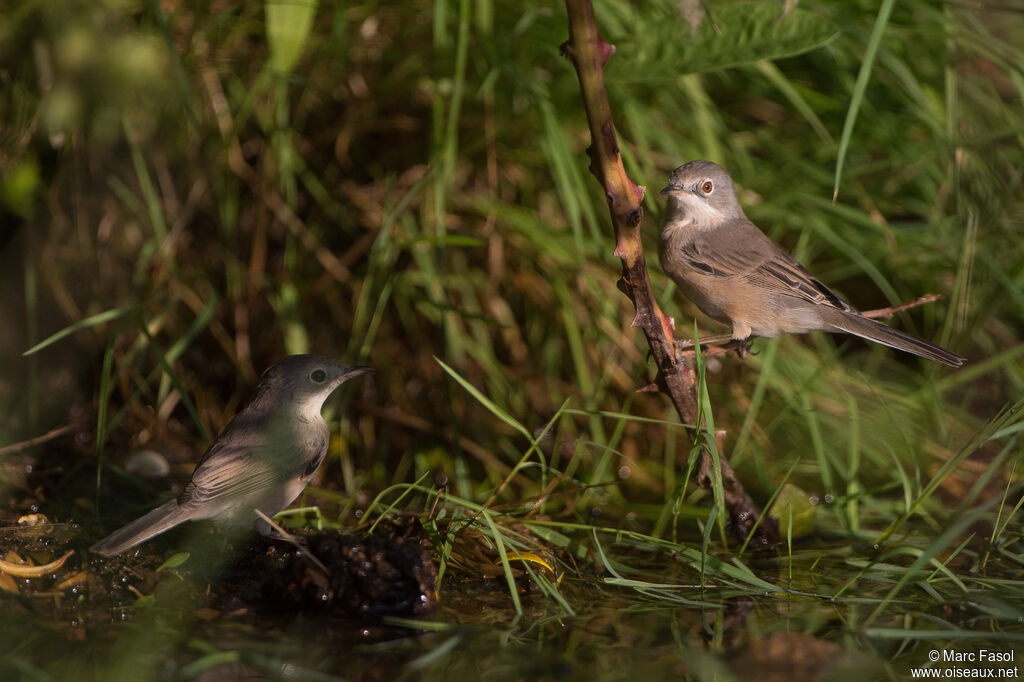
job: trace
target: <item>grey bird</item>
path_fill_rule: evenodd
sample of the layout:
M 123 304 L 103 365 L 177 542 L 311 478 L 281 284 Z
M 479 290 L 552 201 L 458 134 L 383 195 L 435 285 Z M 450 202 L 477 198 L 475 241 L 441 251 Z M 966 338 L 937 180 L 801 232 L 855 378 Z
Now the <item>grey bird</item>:
M 270 534 L 271 528 L 255 514 L 257 509 L 270 517 L 288 506 L 304 489 L 325 457 L 329 440 L 329 429 L 321 414 L 322 406 L 330 394 L 347 379 L 372 371 L 369 367 L 350 366 L 319 355 L 292 355 L 280 360 L 264 372 L 250 402 L 234 417 L 200 459 L 185 489 L 178 497 L 151 511 L 93 545 L 91 551 L 110 558 L 186 521 L 209 518 L 228 526 L 244 526 L 255 522 L 261 533 Z
M 667 217 L 659 239 L 659 258 L 664 269 L 688 298 L 710 317 L 731 327 L 731 338 L 744 343 L 752 336 L 774 337 L 782 333 L 802 333 L 814 330 L 847 333 L 955 367 L 963 365 L 967 358 L 861 315 L 782 250 L 746 217 L 737 199 L 732 180 L 725 170 L 711 161 L 691 161 L 674 170 L 661 193 L 668 196 Z

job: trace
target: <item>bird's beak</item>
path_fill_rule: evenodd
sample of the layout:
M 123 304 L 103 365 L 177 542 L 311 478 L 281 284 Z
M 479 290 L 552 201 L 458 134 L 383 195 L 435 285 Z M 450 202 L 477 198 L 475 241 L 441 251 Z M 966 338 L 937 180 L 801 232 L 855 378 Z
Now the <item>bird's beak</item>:
M 353 366 L 346 371 L 338 378 L 342 381 L 345 381 L 351 378 L 364 374 L 375 371 L 374 368 L 367 366 Z
M 670 184 L 660 191 L 660 194 L 665 195 L 671 195 L 677 193 L 681 188 L 671 184 Z
M 374 368 L 366 366 L 350 366 L 344 371 L 331 383 L 332 391 L 343 383 L 352 378 L 360 375 L 375 371 Z

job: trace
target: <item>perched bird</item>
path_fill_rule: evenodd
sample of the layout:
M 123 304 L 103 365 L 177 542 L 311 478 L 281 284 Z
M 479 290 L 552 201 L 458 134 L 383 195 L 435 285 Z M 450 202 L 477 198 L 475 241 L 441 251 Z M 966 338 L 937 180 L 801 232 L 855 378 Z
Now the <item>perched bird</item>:
M 329 440 L 329 428 L 320 413 L 325 400 L 344 381 L 373 370 L 368 367 L 353 367 L 318 355 L 292 355 L 280 360 L 264 372 L 252 399 L 231 421 L 201 458 L 183 492 L 176 498 L 146 514 L 93 545 L 90 550 L 110 558 L 185 521 L 210 518 L 229 526 L 243 526 L 256 521 L 259 531 L 269 535 L 271 528 L 254 513 L 258 509 L 270 517 L 286 507 L 302 492 L 325 457 Z
M 752 336 L 774 337 L 782 333 L 802 333 L 813 330 L 848 333 L 952 366 L 963 366 L 967 358 L 863 316 L 829 289 L 780 248 L 746 217 L 736 197 L 732 180 L 724 169 L 710 161 L 693 161 L 674 169 L 662 194 L 668 195 L 668 214 L 659 239 L 660 263 L 686 296 L 707 315 L 731 327 L 732 338 L 743 343 Z

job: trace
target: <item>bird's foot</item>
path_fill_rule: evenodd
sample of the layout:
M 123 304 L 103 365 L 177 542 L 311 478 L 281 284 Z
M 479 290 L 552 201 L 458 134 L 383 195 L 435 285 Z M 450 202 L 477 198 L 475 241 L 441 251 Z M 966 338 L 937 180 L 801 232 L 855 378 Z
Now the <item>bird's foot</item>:
M 731 336 L 727 335 L 717 335 L 699 338 L 700 348 L 706 352 L 714 346 L 727 346 L 733 340 Z M 693 339 L 677 339 L 673 341 L 678 352 L 692 352 L 696 344 Z

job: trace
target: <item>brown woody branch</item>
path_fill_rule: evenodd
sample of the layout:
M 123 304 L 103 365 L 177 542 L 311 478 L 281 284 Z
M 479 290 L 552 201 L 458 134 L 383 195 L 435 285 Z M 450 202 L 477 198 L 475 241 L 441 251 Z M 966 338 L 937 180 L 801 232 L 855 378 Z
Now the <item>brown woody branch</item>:
M 572 62 L 577 72 L 592 140 L 587 152 L 590 159 L 590 170 L 603 187 L 614 227 L 616 244 L 614 254 L 622 260 L 622 276 L 617 285 L 633 302 L 636 312 L 632 325 L 641 329 L 645 335 L 658 368 L 657 385 L 672 401 L 682 421 L 687 424 L 696 425 L 698 417 L 695 371 L 676 353 L 673 340 L 673 321 L 663 312 L 655 301 L 647 269 L 640 231 L 643 215 L 642 204 L 646 188 L 637 185 L 627 176 L 622 161 L 603 78 L 603 67 L 616 49 L 599 36 L 590 0 L 566 0 L 569 23 L 569 40 L 561 46 L 562 54 Z M 724 496 L 736 533 L 744 538 L 754 527 L 760 512 L 723 456 L 720 460 Z M 704 451 L 697 478 L 703 487 L 709 487 L 713 473 L 710 455 Z M 758 530 L 761 543 L 774 541 L 777 534 L 772 523 L 761 523 Z

